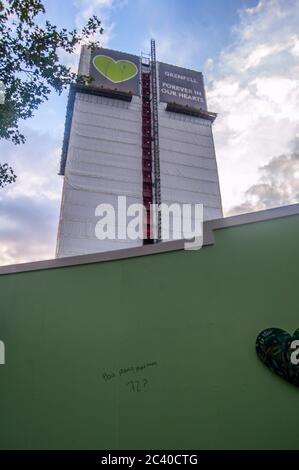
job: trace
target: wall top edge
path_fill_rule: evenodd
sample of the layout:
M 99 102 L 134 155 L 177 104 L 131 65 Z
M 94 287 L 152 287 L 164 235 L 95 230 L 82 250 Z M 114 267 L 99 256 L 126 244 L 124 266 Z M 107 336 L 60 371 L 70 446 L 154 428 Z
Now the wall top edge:
M 156 254 L 180 250 L 184 250 L 184 240 L 173 240 L 175 241 L 162 242 L 158 244 L 148 245 L 140 247 L 96 253 L 39 261 L 8 265 L 0 267 L 0 275 L 17 273 L 81 265 L 110 261 L 114 261 L 136 257 Z M 265 210 L 212 220 L 204 222 L 203 232 L 204 236 L 203 246 L 214 245 L 214 238 L 213 231 L 223 229 L 254 223 L 272 220 L 290 216 L 299 215 L 299 204 L 292 205 L 284 206 Z

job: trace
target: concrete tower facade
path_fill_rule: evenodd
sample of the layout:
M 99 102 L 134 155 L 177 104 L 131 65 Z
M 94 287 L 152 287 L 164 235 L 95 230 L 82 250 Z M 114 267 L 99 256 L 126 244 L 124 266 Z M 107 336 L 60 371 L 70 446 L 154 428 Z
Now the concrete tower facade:
M 158 191 L 161 203 L 202 203 L 204 207 L 204 220 L 222 217 L 222 210 L 216 159 L 212 130 L 212 123 L 216 115 L 207 111 L 202 75 L 197 72 L 155 62 L 155 56 L 148 62 L 138 57 L 116 51 L 98 49 L 92 53 L 83 46 L 79 67 L 79 75 L 92 75 L 94 81 L 89 85 L 72 85 L 69 96 L 60 172 L 64 177 L 64 181 L 57 241 L 57 257 L 70 256 L 143 245 L 144 240 L 116 239 L 99 240 L 96 236 L 95 229 L 98 218 L 95 211 L 99 204 L 110 204 L 118 210 L 118 196 L 127 196 L 127 205 L 138 203 L 148 204 L 156 201 Z M 156 165 L 157 157 L 159 162 L 158 174 Z

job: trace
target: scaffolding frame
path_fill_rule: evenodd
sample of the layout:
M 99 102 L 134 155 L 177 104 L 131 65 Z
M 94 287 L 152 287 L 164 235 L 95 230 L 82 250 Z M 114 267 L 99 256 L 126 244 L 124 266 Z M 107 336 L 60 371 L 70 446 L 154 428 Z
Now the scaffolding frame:
M 153 149 L 154 177 L 154 186 L 155 202 L 157 210 L 156 219 L 157 217 L 157 226 L 155 242 L 161 241 L 161 192 L 160 169 L 160 159 L 159 136 L 159 129 L 158 106 L 158 85 L 157 72 L 156 49 L 155 40 L 151 38 L 151 69 L 152 101 L 152 133 Z
M 143 186 L 143 204 L 145 208 L 145 215 L 143 237 L 143 244 L 151 244 L 154 242 L 153 231 L 153 223 L 151 209 L 153 202 L 152 159 L 152 120 L 151 103 L 150 64 L 150 58 L 149 54 L 141 53 L 141 85 L 142 107 L 142 164 Z

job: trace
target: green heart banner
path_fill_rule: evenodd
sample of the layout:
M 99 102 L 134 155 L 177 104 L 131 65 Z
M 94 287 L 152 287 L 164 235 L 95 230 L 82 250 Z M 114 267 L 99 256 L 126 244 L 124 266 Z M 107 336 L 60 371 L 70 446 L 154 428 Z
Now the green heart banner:
M 289 382 L 299 387 L 299 329 L 296 330 L 293 335 L 279 328 L 270 328 L 264 330 L 257 336 L 256 343 L 256 351 L 258 356 L 265 365 L 272 371 Z
M 109 56 L 103 55 L 96 55 L 93 59 L 93 64 L 97 71 L 101 74 L 107 79 L 113 83 L 120 83 L 125 82 L 135 77 L 138 73 L 138 69 L 136 65 L 132 62 L 128 60 L 115 60 Z

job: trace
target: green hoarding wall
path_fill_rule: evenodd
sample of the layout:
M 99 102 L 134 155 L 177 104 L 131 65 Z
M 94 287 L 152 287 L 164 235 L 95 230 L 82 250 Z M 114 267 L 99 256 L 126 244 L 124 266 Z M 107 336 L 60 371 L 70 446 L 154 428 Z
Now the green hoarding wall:
M 299 327 L 298 291 L 299 257 L 298 249 L 299 215 L 214 231 L 215 245 L 193 252 L 177 251 L 116 261 L 14 274 L 0 276 L 0 337 L 6 347 L 6 364 L 0 366 L 0 447 L 29 449 L 64 448 L 124 449 L 129 448 L 163 449 L 266 448 L 299 448 L 299 389 L 276 376 L 259 361 L 255 352 L 255 338 L 262 329 L 275 326 L 292 332 Z

